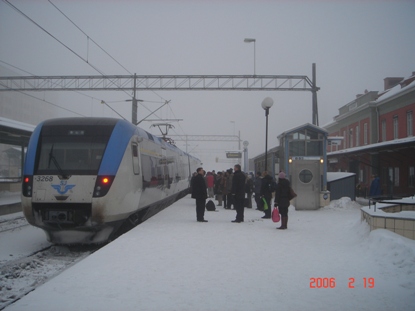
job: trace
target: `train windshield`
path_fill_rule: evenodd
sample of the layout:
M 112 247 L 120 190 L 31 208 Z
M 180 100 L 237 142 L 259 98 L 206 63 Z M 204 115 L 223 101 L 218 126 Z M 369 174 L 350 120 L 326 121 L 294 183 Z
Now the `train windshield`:
M 100 165 L 109 137 L 101 134 L 100 136 L 91 135 L 86 135 L 84 131 L 79 131 L 61 135 L 56 135 L 60 133 L 50 133 L 53 135 L 42 135 L 39 144 L 37 160 L 37 166 L 35 170 L 35 174 L 40 175 L 60 175 L 64 176 L 71 175 L 97 175 Z

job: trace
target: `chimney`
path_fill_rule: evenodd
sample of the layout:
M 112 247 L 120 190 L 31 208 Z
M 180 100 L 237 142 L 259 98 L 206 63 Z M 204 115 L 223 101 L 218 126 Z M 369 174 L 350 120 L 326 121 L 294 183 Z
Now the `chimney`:
M 392 88 L 401 82 L 404 78 L 402 77 L 388 77 L 384 79 L 384 90 L 388 90 L 388 89 Z

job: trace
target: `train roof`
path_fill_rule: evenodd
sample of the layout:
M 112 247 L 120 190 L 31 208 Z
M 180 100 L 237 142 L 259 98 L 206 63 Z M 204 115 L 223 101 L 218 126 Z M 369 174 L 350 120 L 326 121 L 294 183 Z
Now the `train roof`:
M 117 122 L 121 120 L 122 119 L 108 118 L 107 118 L 85 117 L 76 117 L 72 118 L 57 118 L 46 120 L 41 124 L 46 125 L 105 125 L 114 126 Z
M 114 118 L 88 117 L 70 117 L 68 118 L 56 118 L 47 120 L 40 123 L 43 125 L 102 125 L 115 126 L 119 122 L 125 123 L 125 125 L 130 127 L 135 130 L 138 135 L 145 138 L 150 140 L 164 147 L 174 151 L 191 157 L 197 160 L 197 158 L 187 153 L 180 149 L 176 146 L 169 143 L 165 141 L 159 137 L 152 134 L 139 127 L 133 125 L 133 124 L 126 120 Z

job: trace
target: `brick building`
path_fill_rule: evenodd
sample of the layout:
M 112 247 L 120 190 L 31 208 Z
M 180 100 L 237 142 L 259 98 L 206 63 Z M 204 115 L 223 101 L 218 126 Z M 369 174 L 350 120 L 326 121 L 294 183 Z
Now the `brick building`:
M 415 71 L 409 78 L 391 77 L 384 79 L 384 90 L 380 92 L 374 91 L 366 91 L 362 94 L 357 95 L 355 99 L 339 109 L 339 115 L 334 117 L 333 122 L 323 127 L 328 131 L 330 137 L 336 136 L 342 139 L 336 144 L 328 145 L 328 171 L 355 172 L 357 177 L 356 184 L 361 196 L 368 196 L 372 175 L 380 175 L 383 196 L 403 196 L 415 194 L 415 139 L 414 135 L 415 127 L 413 120 L 415 109 Z

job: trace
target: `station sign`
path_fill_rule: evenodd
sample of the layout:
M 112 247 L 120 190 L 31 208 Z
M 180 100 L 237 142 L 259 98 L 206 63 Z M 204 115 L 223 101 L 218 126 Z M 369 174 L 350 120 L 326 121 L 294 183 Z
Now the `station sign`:
M 226 157 L 229 158 L 238 158 L 238 159 L 242 158 L 242 153 L 240 152 L 226 152 Z
M 321 157 L 309 156 L 294 156 L 290 158 L 293 160 L 315 160 L 313 161 L 317 160 L 317 161 L 321 159 Z
M 342 142 L 344 139 L 344 137 L 336 136 L 330 136 L 327 138 L 328 146 L 340 146 Z

